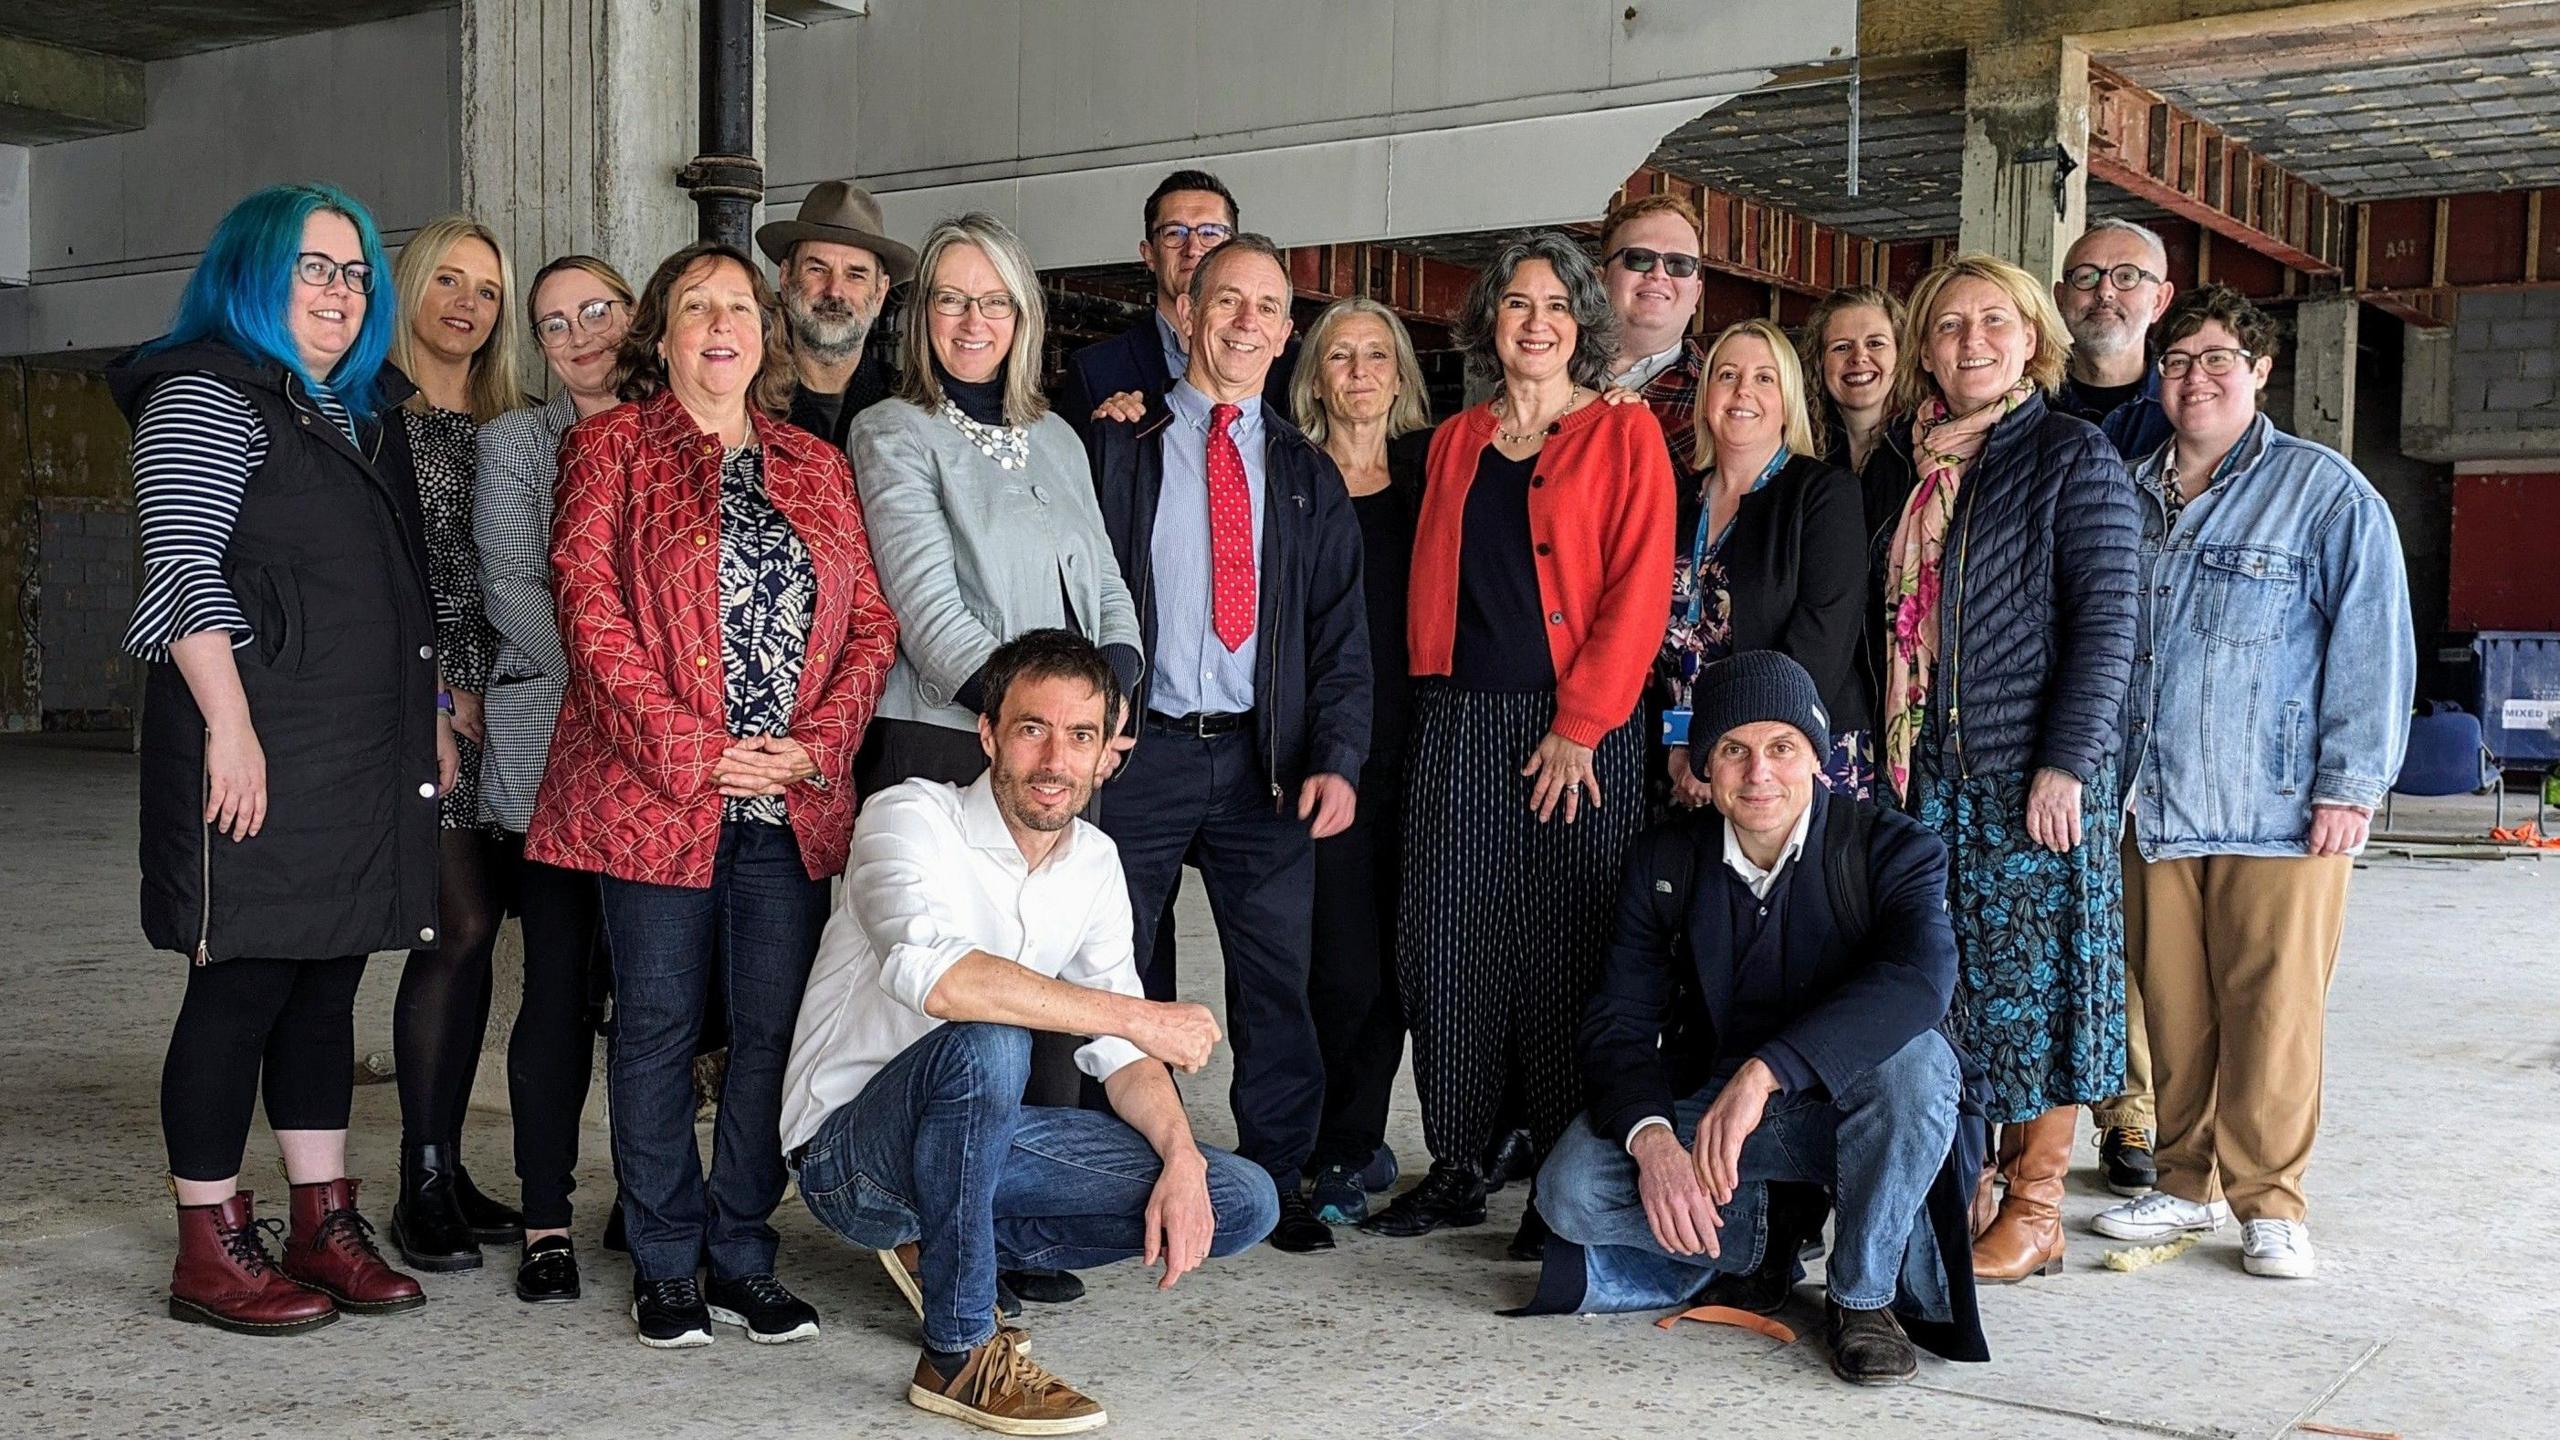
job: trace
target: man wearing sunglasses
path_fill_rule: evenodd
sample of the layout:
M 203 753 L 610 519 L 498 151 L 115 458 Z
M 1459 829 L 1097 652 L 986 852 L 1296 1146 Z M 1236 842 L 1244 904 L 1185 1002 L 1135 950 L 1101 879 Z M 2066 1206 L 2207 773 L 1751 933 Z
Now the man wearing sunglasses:
M 1183 168 L 1164 176 L 1146 200 L 1137 257 L 1153 276 L 1153 302 L 1149 313 L 1121 335 L 1084 347 L 1068 357 L 1056 402 L 1057 411 L 1087 440 L 1099 408 L 1123 395 L 1132 397 L 1122 418 L 1132 419 L 1163 396 L 1188 367 L 1185 333 L 1175 312 L 1202 257 L 1237 232 L 1241 218 L 1235 197 L 1214 173 Z M 1296 353 L 1294 344 L 1274 359 L 1263 391 L 1286 407 Z
M 1613 207 L 1602 223 L 1603 280 L 1622 329 L 1614 383 L 1639 392 L 1660 421 L 1677 472 L 1687 473 L 1694 465 L 1693 416 L 1704 357 L 1687 335 L 1701 300 L 1702 226 L 1693 206 L 1674 194 L 1634 196 Z
M 2159 403 L 2159 383 L 2146 351 L 2149 332 L 2173 300 L 2177 288 L 2165 278 L 2168 267 L 2165 245 L 2155 232 L 2132 222 L 2109 217 L 2093 220 L 2067 253 L 2061 279 L 2054 286 L 2055 299 L 2072 338 L 2067 379 L 2056 400 L 2061 409 L 2100 426 L 2129 468 L 2151 455 L 2172 431 Z

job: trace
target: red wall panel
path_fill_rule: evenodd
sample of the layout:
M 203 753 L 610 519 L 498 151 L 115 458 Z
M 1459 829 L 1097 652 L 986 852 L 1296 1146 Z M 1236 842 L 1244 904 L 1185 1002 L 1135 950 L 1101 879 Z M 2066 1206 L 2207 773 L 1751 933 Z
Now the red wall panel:
M 2454 480 L 2448 619 L 2449 629 L 2560 630 L 2560 472 L 2458 474 Z

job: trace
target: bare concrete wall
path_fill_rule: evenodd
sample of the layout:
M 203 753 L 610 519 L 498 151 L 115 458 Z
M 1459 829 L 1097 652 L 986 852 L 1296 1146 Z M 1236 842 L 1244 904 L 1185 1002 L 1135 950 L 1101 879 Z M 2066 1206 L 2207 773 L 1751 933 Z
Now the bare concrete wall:
M 121 555 L 107 553 L 107 541 L 129 532 L 130 476 L 127 430 L 100 378 L 84 370 L 0 360 L 0 729 L 37 729 L 50 687 L 57 705 L 92 713 L 130 704 L 130 676 L 119 683 L 120 662 L 98 645 L 98 617 L 130 609 L 130 540 Z M 65 687 L 46 686 L 47 639 L 61 646 Z

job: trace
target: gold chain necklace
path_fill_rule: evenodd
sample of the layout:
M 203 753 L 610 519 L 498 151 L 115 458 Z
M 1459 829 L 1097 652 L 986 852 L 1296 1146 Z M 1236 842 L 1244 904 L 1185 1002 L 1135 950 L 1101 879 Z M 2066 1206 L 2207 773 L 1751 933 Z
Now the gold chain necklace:
M 1497 420 L 1497 433 L 1500 443 L 1508 445 L 1522 444 L 1553 432 L 1555 426 L 1562 418 L 1575 412 L 1586 400 L 1590 392 L 1576 384 L 1570 392 L 1567 403 L 1548 424 L 1517 432 L 1504 428 L 1500 423 L 1510 403 L 1507 393 L 1501 397 L 1494 413 Z

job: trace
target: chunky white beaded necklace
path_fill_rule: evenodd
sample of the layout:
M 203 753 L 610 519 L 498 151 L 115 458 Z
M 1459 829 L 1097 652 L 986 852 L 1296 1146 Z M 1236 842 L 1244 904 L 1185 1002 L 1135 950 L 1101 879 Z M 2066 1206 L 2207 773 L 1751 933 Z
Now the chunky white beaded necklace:
M 939 409 L 940 416 L 956 427 L 988 458 L 1005 470 L 1019 470 L 1027 467 L 1028 438 L 1026 429 L 1013 425 L 991 426 L 974 420 L 946 396 Z

